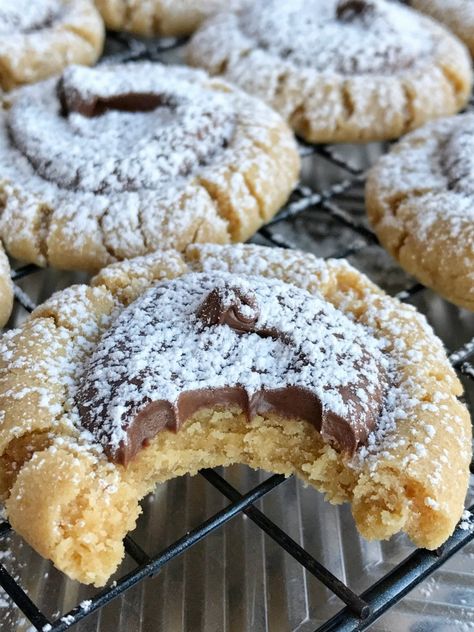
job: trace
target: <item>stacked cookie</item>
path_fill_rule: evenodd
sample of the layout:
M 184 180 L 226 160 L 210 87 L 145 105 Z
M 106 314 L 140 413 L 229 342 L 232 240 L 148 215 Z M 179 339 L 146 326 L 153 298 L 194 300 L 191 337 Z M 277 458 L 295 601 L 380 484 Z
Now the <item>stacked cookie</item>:
M 287 475 L 294 474 L 323 492 L 333 503 L 350 502 L 358 530 L 369 539 L 384 539 L 402 530 L 418 545 L 435 549 L 451 534 L 462 512 L 470 457 L 470 420 L 459 398 L 463 391 L 440 342 L 421 314 L 390 297 L 343 261 L 323 261 L 304 253 L 241 245 L 284 206 L 299 177 L 300 163 L 294 132 L 310 142 L 361 142 L 393 139 L 417 127 L 371 172 L 367 192 L 368 212 L 381 241 L 405 267 L 455 301 L 474 310 L 471 271 L 456 275 L 472 258 L 471 114 L 421 125 L 460 110 L 468 101 L 472 80 L 470 58 L 463 44 L 439 24 L 409 8 L 383 0 L 220 1 L 185 2 L 97 0 L 95 9 L 89 1 L 43 0 L 37 3 L 0 3 L 0 27 L 7 33 L 2 90 L 33 83 L 5 96 L 0 119 L 0 236 L 10 256 L 41 266 L 99 272 L 89 285 L 77 285 L 57 294 L 35 310 L 20 328 L 6 333 L 0 343 L 0 492 L 13 527 L 60 569 L 82 582 L 104 585 L 124 555 L 122 540 L 138 519 L 140 499 L 159 482 L 207 467 L 242 463 Z M 203 69 L 146 62 L 91 66 L 101 52 L 103 27 L 98 8 L 108 28 L 143 35 L 181 36 L 195 32 L 186 48 L 186 61 Z M 0 320 L 11 308 L 11 284 L 0 252 Z

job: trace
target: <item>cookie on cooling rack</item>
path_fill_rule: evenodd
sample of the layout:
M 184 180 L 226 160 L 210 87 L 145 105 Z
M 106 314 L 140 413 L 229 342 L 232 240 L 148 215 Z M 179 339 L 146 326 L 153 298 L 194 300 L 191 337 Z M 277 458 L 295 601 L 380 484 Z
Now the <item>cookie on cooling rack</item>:
M 230 81 L 249 92 L 262 98 L 284 116 L 299 135 L 310 142 L 350 142 L 380 140 L 395 138 L 431 119 L 456 112 L 463 107 L 469 96 L 472 76 L 469 56 L 462 43 L 441 26 L 409 8 L 383 0 L 270 0 L 252 3 L 240 12 L 221 14 L 205 22 L 192 39 L 187 50 L 188 61 Z
M 9 318 L 13 304 L 13 287 L 10 275 L 10 268 L 8 260 L 4 252 L 0 241 L 0 327 L 3 327 Z
M 76 66 L 66 69 L 62 76 L 18 91 L 10 108 L 0 114 L 0 193 L 4 204 L 0 219 L 0 234 L 11 256 L 42 266 L 49 265 L 64 269 L 98 270 L 106 264 L 165 247 L 183 248 L 193 242 L 214 242 L 245 241 L 283 205 L 298 179 L 300 161 L 293 134 L 284 121 L 265 104 L 198 70 L 155 63 L 137 63 L 118 65 L 103 65 L 93 69 Z
M 411 5 L 416 9 L 436 19 L 443 23 L 463 41 L 468 47 L 471 53 L 474 54 L 474 4 L 469 0 L 411 0 Z
M 32 83 L 56 74 L 72 63 L 91 65 L 95 63 L 102 51 L 104 39 L 104 27 L 103 22 L 92 0 L 2 0 L 0 6 L 0 89 L 9 90 L 20 85 Z
M 382 157 L 369 174 L 366 191 L 366 204 L 369 218 L 382 244 L 403 267 L 423 283 L 458 305 L 474 311 L 474 113 L 468 113 L 434 122 L 410 134 L 396 145 L 389 154 Z
M 250 246 L 193 245 L 182 254 L 175 251 L 160 252 L 105 268 L 89 286 L 79 285 L 60 292 L 34 311 L 22 327 L 3 336 L 0 370 L 0 486 L 11 524 L 37 551 L 74 579 L 99 585 L 105 583 L 123 556 L 122 540 L 138 519 L 140 499 L 159 482 L 204 468 L 241 463 L 286 475 L 295 474 L 326 494 L 331 502 L 350 501 L 358 530 L 369 539 L 381 539 L 403 530 L 419 545 L 434 549 L 450 535 L 462 512 L 469 471 L 471 426 L 466 407 L 456 399 L 463 391 L 440 342 L 417 310 L 388 296 L 344 261 L 315 259 L 311 254 Z
M 108 28 L 118 31 L 125 31 L 144 36 L 185 36 L 193 32 L 203 20 L 223 10 L 233 10 L 243 4 L 243 0 L 172 0 L 154 0 L 140 1 L 131 3 L 127 0 L 96 0 L 96 4 L 103 17 Z

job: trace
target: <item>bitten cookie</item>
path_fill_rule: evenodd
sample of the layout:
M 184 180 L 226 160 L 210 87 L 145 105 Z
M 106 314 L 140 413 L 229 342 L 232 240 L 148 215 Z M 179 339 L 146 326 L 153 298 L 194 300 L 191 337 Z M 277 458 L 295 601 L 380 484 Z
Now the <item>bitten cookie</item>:
M 104 27 L 103 22 L 92 0 L 2 0 L 0 7 L 0 89 L 9 90 L 20 85 L 36 82 L 58 73 L 71 63 L 90 65 L 94 64 L 102 52 L 104 40 Z
M 389 154 L 382 157 L 369 174 L 366 191 L 366 205 L 369 218 L 382 244 L 406 270 L 449 300 L 474 311 L 474 114 L 464 114 L 432 123 L 410 134 L 396 145 Z
M 3 336 L 0 371 L 0 487 L 12 526 L 39 552 L 76 580 L 103 585 L 124 555 L 122 540 L 138 519 L 140 499 L 160 482 L 207 467 L 240 463 L 287 475 L 295 474 L 326 494 L 331 503 L 350 502 L 358 530 L 369 539 L 387 538 L 402 529 L 417 545 L 435 549 L 451 534 L 461 514 L 468 481 L 472 430 L 466 408 L 457 398 L 463 391 L 440 343 L 422 315 L 386 294 L 342 260 L 324 261 L 307 254 L 249 246 L 194 245 L 181 254 L 175 251 L 160 252 L 105 268 L 89 286 L 74 286 L 50 298 L 21 327 Z
M 474 4 L 469 0 L 411 0 L 411 5 L 416 9 L 436 19 L 443 23 L 467 45 L 471 53 L 474 54 Z
M 13 306 L 13 287 L 10 275 L 10 268 L 8 260 L 4 252 L 0 241 L 0 327 L 3 327 L 8 320 Z
M 183 36 L 188 35 L 194 31 L 204 19 L 223 10 L 233 10 L 242 4 L 243 0 L 172 0 L 141 0 L 131 3 L 127 0 L 96 0 L 96 4 L 104 19 L 108 28 L 118 31 L 126 31 L 143 36 Z
M 11 107 L 0 113 L 0 194 L 4 204 L 0 214 L 0 234 L 11 256 L 42 266 L 96 271 L 107 264 L 169 246 L 181 250 L 192 242 L 214 242 L 245 241 L 283 205 L 298 179 L 300 162 L 293 134 L 281 117 L 261 102 L 198 70 L 155 63 L 137 63 L 120 65 L 103 65 L 93 69 L 71 66 L 58 78 L 17 91 Z
M 309 142 L 351 142 L 381 140 L 395 138 L 431 119 L 457 112 L 466 102 L 470 93 L 472 77 L 469 55 L 462 43 L 440 25 L 407 7 L 383 0 L 270 0 L 251 3 L 239 12 L 221 14 L 205 22 L 192 39 L 186 52 L 189 63 L 206 68 L 211 74 L 222 76 L 250 93 L 260 97 L 282 114 L 298 134 Z

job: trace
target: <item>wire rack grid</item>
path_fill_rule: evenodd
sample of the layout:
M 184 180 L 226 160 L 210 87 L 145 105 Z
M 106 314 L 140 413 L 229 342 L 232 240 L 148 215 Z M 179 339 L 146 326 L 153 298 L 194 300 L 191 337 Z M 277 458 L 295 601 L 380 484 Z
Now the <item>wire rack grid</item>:
M 228 504 L 156 554 L 149 554 L 130 534 L 125 541 L 126 552 L 132 563 L 132 568 L 104 589 L 97 592 L 86 603 L 82 602 L 67 612 L 50 618 L 41 610 L 4 564 L 0 563 L 0 585 L 36 629 L 45 632 L 62 632 L 71 628 L 148 578 L 156 576 L 172 560 L 185 553 L 198 543 L 240 514 L 244 515 L 309 573 L 326 587 L 343 602 L 343 607 L 333 616 L 317 627 L 317 632 L 364 630 L 454 555 L 474 539 L 474 528 L 466 528 L 466 521 L 474 520 L 474 504 L 470 507 L 462 529 L 458 527 L 451 538 L 438 551 L 415 550 L 372 585 L 360 594 L 350 588 L 256 506 L 263 497 L 285 484 L 285 478 L 280 475 L 270 476 L 244 493 L 228 482 L 217 470 L 202 470 L 199 475 L 225 498 Z M 297 221 L 305 234 L 307 217 L 317 215 L 322 218 L 320 231 L 325 234 L 329 222 L 337 237 L 334 242 L 326 240 L 321 254 L 319 235 L 310 234 L 311 246 L 320 254 L 352 259 L 362 253 L 362 261 L 367 260 L 372 247 L 378 248 L 376 238 L 366 222 L 363 212 L 363 192 L 366 168 L 358 164 L 359 149 L 309 145 L 300 141 L 300 149 L 304 166 L 310 161 L 312 174 L 308 185 L 304 172 L 301 184 L 296 188 L 287 204 L 273 220 L 260 230 L 254 241 L 277 247 L 291 248 L 295 246 L 294 225 Z M 144 42 L 121 35 L 109 35 L 108 44 L 112 54 L 104 60 L 121 60 L 162 59 L 181 45 L 180 41 Z M 462 378 L 474 383 L 474 337 L 449 354 L 451 363 Z M 36 303 L 20 286 L 21 281 L 39 272 L 34 265 L 16 267 L 12 274 L 15 285 L 16 311 L 31 312 Z M 404 276 L 405 286 L 396 294 L 402 301 L 412 301 L 428 290 Z M 315 165 L 320 170 L 330 169 L 333 176 L 327 186 L 318 187 L 318 177 L 314 178 Z M 7 521 L 0 523 L 0 541 L 12 532 Z

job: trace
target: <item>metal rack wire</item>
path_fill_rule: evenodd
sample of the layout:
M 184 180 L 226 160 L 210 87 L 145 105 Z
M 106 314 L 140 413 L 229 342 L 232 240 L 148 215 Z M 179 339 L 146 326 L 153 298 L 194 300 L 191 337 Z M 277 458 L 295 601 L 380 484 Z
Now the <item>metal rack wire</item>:
M 134 568 L 111 585 L 97 593 L 89 602 L 86 609 L 81 604 L 52 621 L 40 610 L 4 565 L 0 563 L 0 585 L 37 630 L 59 632 L 67 630 L 141 582 L 157 574 L 164 566 L 240 514 L 244 514 L 262 531 L 332 592 L 340 598 L 345 605 L 336 615 L 316 630 L 320 632 L 339 630 L 349 631 L 365 629 L 464 546 L 474 540 L 474 529 L 458 529 L 439 551 L 416 550 L 362 594 L 355 593 L 255 506 L 257 501 L 286 482 L 282 475 L 273 475 L 248 491 L 240 492 L 214 470 L 202 470 L 200 475 L 228 500 L 229 504 L 160 552 L 152 554 L 145 550 L 129 535 L 125 541 L 126 554 L 134 561 Z M 363 206 L 364 171 L 354 165 L 329 146 L 314 146 L 300 142 L 301 156 L 314 156 L 339 170 L 342 178 L 323 191 L 303 184 L 297 187 L 288 203 L 270 223 L 259 231 L 258 240 L 277 247 L 292 248 L 292 243 L 278 233 L 278 227 L 306 212 L 322 211 L 338 225 L 362 240 L 359 245 L 357 239 L 351 239 L 349 245 L 332 254 L 336 257 L 349 256 L 372 244 L 377 244 L 377 239 L 364 221 L 363 216 L 357 217 L 346 210 L 348 203 Z M 123 60 L 155 59 L 178 45 L 176 41 L 160 42 L 151 46 L 125 36 L 113 36 L 112 45 L 125 49 L 111 58 Z M 459 374 L 474 382 L 474 338 L 450 355 L 451 363 Z M 29 313 L 34 309 L 34 302 L 16 284 L 16 303 Z M 398 294 L 400 300 L 409 300 L 426 290 L 421 284 L 415 283 Z M 15 284 L 38 270 L 33 264 L 15 269 L 12 275 Z M 0 526 L 0 540 L 11 532 L 10 524 L 3 522 Z M 474 504 L 469 510 L 474 521 Z

